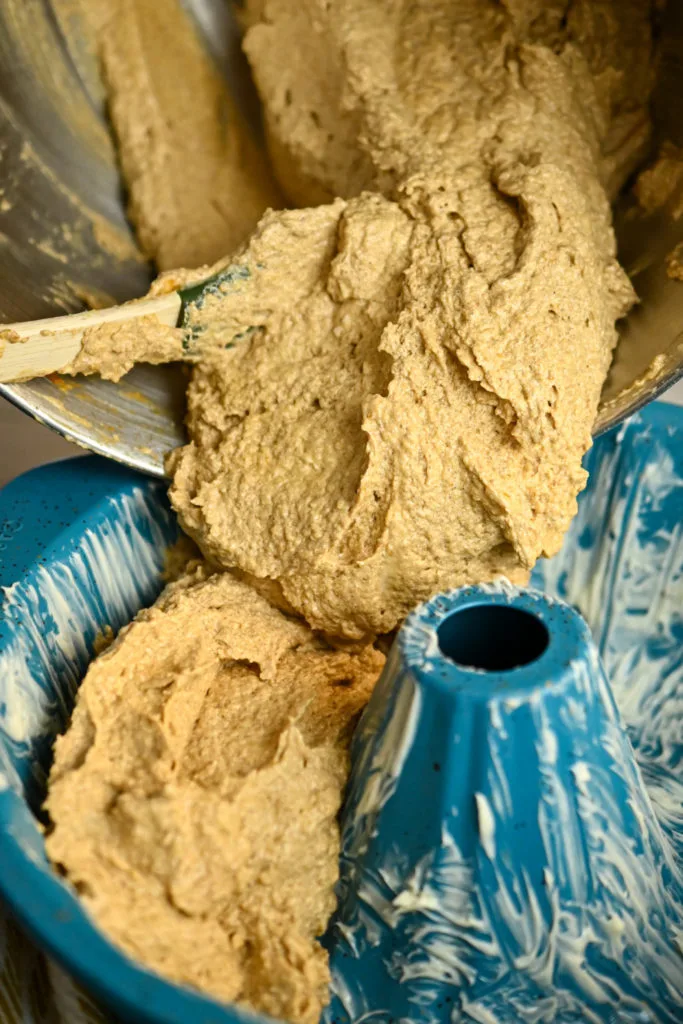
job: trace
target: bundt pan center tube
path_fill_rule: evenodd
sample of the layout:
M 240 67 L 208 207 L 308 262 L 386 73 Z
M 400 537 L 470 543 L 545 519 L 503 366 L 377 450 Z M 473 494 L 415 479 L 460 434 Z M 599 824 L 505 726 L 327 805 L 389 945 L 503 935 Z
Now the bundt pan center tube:
M 683 921 L 683 884 L 674 853 L 660 827 L 586 622 L 564 602 L 503 583 L 461 589 L 435 598 L 408 617 L 355 736 L 353 771 L 343 817 L 341 905 L 328 934 L 335 993 L 326 1021 L 359 1021 L 371 1009 L 373 1020 L 446 1021 L 477 1022 L 680 1021 L 683 1004 L 683 963 L 678 939 Z

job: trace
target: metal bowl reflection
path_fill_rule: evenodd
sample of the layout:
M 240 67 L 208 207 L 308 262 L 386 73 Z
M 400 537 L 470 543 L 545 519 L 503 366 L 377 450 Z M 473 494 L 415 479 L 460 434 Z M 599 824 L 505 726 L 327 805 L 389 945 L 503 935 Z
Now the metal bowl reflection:
M 71 0 L 0 0 L 0 321 L 13 322 L 73 311 L 89 304 L 108 304 L 144 294 L 152 273 L 138 249 L 125 217 L 125 199 L 106 120 L 105 99 L 94 54 L 89 50 L 79 13 L 83 7 Z M 0 393 L 32 416 L 80 444 L 146 472 L 163 475 L 163 454 L 183 442 L 184 375 L 181 367 L 138 367 L 117 385 L 94 378 L 50 378 L 17 385 L 0 385 Z M 645 218 L 627 201 L 615 213 L 622 261 L 632 276 L 641 302 L 624 323 L 594 431 L 599 434 L 655 397 L 683 375 L 683 285 L 666 275 L 666 256 L 683 237 L 683 220 L 677 223 L 667 209 Z M 235 24 L 226 0 L 184 0 L 213 56 L 224 71 L 244 111 L 253 115 L 253 103 Z M 657 136 L 683 143 L 683 7 L 672 0 L 667 9 L 664 53 L 655 110 Z M 683 197 L 674 195 L 670 208 Z

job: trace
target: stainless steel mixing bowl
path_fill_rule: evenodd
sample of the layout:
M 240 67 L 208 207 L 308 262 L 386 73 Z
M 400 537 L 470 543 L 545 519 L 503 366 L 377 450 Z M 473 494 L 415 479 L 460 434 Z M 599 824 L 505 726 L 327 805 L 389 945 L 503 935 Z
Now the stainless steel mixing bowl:
M 80 13 L 89 0 L 0 0 L 0 322 L 26 320 L 76 310 L 91 302 L 107 304 L 144 293 L 152 272 L 138 251 L 125 218 L 125 201 L 105 114 L 105 100 L 94 54 L 88 49 Z M 137 367 L 118 385 L 92 378 L 48 379 L 0 388 L 0 392 L 32 416 L 77 442 L 150 473 L 161 475 L 163 454 L 182 442 L 184 371 L 179 367 Z M 646 218 L 626 199 L 615 214 L 622 258 L 642 301 L 624 323 L 595 429 L 598 434 L 663 391 L 683 374 L 683 283 L 668 279 L 665 257 L 683 237 L 683 218 L 677 223 L 668 211 L 683 198 L 677 195 L 669 208 Z M 254 116 L 253 95 L 227 0 L 184 0 L 213 56 L 224 72 L 246 113 Z M 656 135 L 683 145 L 683 3 L 671 0 L 666 11 L 662 69 L 655 104 Z

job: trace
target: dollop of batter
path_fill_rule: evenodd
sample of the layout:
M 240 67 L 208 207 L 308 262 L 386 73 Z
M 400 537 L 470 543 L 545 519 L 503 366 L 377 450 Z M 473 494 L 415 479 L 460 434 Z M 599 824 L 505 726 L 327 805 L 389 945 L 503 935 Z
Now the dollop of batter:
M 57 742 L 47 806 L 54 827 L 46 840 L 49 857 L 64 870 L 99 925 L 128 953 L 173 980 L 287 1020 L 315 1024 L 328 998 L 327 956 L 317 942 L 335 905 L 333 890 L 338 874 L 339 837 L 336 817 L 348 771 L 348 746 L 352 729 L 382 667 L 385 657 L 371 645 L 335 650 L 303 623 L 284 615 L 245 584 L 226 573 L 213 575 L 201 564 L 167 588 L 155 607 L 143 612 L 91 666 L 80 689 L 71 727 Z
M 183 525 L 211 558 L 252 575 L 277 581 L 285 600 L 317 628 L 350 637 L 392 630 L 414 604 L 443 588 L 505 575 L 521 583 L 539 556 L 556 553 L 586 478 L 581 466 L 616 337 L 615 323 L 635 301 L 631 285 L 616 261 L 609 198 L 640 157 L 649 133 L 646 102 L 652 77 L 648 2 L 532 3 L 348 0 L 296 5 L 270 0 L 249 4 L 246 45 L 266 107 L 275 162 L 294 199 L 340 194 L 352 197 L 307 210 L 267 214 L 221 285 L 189 312 L 202 359 L 189 388 L 189 445 L 173 456 L 171 497 Z
M 263 103 L 272 161 L 284 192 L 296 205 L 311 205 L 373 189 L 387 194 L 413 174 L 478 164 L 494 185 L 500 151 L 523 165 L 538 156 L 543 164 L 554 162 L 575 174 L 582 155 L 571 151 L 571 136 L 580 135 L 586 148 L 599 157 L 601 179 L 613 197 L 647 152 L 650 135 L 648 104 L 655 72 L 651 0 L 416 0 L 246 0 L 245 22 L 248 27 L 244 44 Z

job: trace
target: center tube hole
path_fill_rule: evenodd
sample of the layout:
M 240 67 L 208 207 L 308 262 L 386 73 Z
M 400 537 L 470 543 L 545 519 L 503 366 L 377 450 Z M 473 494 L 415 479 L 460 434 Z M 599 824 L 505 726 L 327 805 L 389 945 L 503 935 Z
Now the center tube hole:
M 543 622 L 531 613 L 506 605 L 482 604 L 467 607 L 455 611 L 440 624 L 437 631 L 439 647 L 443 655 L 461 667 L 470 668 L 491 672 L 503 672 L 531 664 L 543 654 L 549 644 L 549 634 Z

